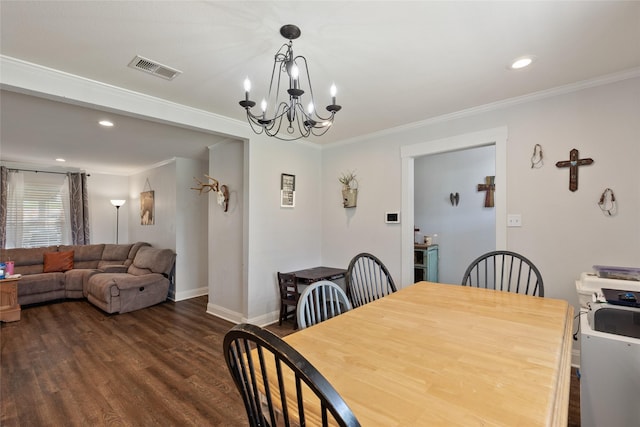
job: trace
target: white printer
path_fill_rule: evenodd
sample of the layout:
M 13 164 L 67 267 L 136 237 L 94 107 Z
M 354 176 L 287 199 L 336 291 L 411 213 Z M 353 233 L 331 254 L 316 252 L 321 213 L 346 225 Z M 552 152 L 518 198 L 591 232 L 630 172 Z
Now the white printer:
M 581 426 L 586 427 L 597 427 L 601 426 L 616 427 L 640 426 L 640 308 L 631 303 L 607 303 L 602 289 L 614 289 L 613 295 L 640 295 L 640 281 L 609 278 L 606 274 L 582 273 L 576 285 L 580 303 L 581 354 L 580 375 L 580 384 Z M 610 298 L 613 291 L 606 291 Z M 630 271 L 635 274 L 635 269 L 624 269 Z

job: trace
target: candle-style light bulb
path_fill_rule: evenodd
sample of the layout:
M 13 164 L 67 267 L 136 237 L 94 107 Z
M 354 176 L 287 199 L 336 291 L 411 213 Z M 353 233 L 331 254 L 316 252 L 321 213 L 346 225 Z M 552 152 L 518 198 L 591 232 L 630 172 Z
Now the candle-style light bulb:
M 336 105 L 336 99 L 337 89 L 334 83 L 331 87 L 330 90 L 330 94 L 332 98 L 332 104 L 335 105 Z
M 313 114 L 314 110 L 314 106 L 312 102 L 311 101 L 308 105 L 307 110 L 309 115 Z
M 264 115 L 266 112 L 267 107 L 267 103 L 265 99 L 263 98 L 261 102 L 261 108 Z
M 291 76 L 293 80 L 293 88 L 296 89 L 298 88 L 299 68 L 294 63 L 291 69 Z
M 244 81 L 245 99 L 247 101 L 249 101 L 249 94 L 251 87 L 251 83 L 247 76 L 247 78 Z

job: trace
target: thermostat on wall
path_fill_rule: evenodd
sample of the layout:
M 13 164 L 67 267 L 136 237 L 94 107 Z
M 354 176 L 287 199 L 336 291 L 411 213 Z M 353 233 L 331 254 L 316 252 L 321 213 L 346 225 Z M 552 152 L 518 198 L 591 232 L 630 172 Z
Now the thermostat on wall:
M 385 223 L 400 223 L 400 212 L 386 212 L 385 215 Z

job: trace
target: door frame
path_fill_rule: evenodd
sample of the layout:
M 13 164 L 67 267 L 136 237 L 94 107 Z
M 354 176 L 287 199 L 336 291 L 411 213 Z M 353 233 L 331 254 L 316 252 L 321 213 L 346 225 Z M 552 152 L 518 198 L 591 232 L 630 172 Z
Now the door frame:
M 495 214 L 496 249 L 506 249 L 507 245 L 506 227 L 507 209 L 507 163 L 506 146 L 508 134 L 508 127 L 504 126 L 470 133 L 403 146 L 401 148 L 402 174 L 402 209 L 404 218 L 402 222 L 401 275 L 402 288 L 413 283 L 414 214 L 414 162 L 416 157 L 490 145 L 495 145 L 495 171 L 496 175 L 495 186 Z

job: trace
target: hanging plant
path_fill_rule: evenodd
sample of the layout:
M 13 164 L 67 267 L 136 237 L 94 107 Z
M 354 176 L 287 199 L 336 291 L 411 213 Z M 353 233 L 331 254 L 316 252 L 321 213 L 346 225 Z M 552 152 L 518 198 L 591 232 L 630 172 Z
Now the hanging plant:
M 338 178 L 339 182 L 343 185 L 342 193 L 343 201 L 343 208 L 351 208 L 356 207 L 357 201 L 357 196 L 358 182 L 356 176 L 354 172 L 347 172 L 349 173 L 344 173 Z
M 339 182 L 343 185 L 343 189 L 349 190 L 350 189 L 357 189 L 357 183 L 356 176 L 354 172 L 347 172 L 349 173 L 344 173 L 338 178 Z

